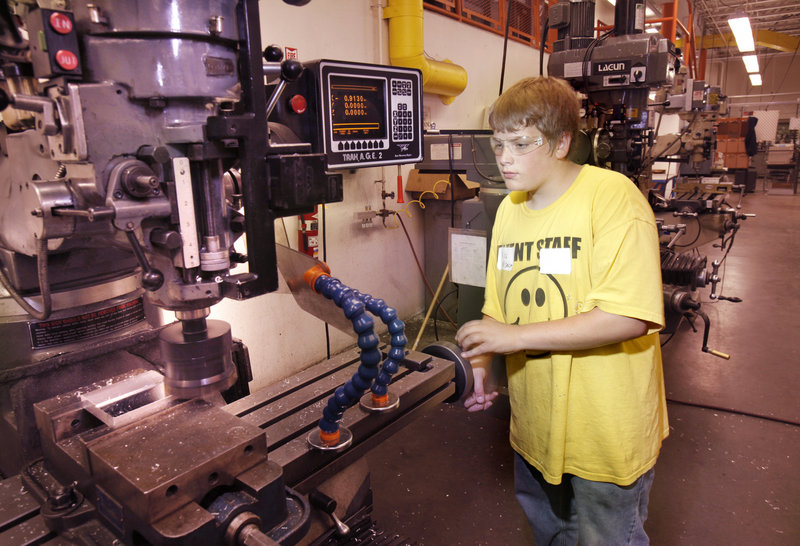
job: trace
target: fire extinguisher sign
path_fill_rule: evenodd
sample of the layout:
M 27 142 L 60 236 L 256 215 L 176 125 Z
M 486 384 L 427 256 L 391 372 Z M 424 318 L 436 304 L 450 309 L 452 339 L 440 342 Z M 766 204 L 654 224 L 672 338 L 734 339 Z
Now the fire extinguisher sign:
M 299 251 L 317 259 L 319 258 L 319 241 L 318 218 L 318 207 L 315 206 L 313 213 L 303 214 L 299 216 L 300 226 L 298 232 L 298 247 Z

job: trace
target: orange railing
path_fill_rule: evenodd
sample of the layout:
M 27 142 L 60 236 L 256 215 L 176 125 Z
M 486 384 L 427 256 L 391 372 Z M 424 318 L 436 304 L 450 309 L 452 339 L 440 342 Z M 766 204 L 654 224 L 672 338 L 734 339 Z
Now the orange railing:
M 453 18 L 468 24 L 479 27 L 500 35 L 504 35 L 507 17 L 509 22 L 509 39 L 529 45 L 537 49 L 541 47 L 541 34 L 544 23 L 541 16 L 544 7 L 549 4 L 549 0 L 423 0 L 424 8 Z M 551 51 L 552 43 L 556 36 L 555 29 L 549 33 L 545 46 L 545 51 Z

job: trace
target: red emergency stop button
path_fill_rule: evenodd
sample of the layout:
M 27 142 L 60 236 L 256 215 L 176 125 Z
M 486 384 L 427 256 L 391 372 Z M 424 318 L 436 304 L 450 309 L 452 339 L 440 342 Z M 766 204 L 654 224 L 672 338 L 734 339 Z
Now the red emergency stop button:
M 289 103 L 291 110 L 298 114 L 301 114 L 305 112 L 307 108 L 307 102 L 304 96 L 297 94 L 289 99 Z
M 76 55 L 71 51 L 62 49 L 57 51 L 55 57 L 56 62 L 61 69 L 69 71 L 76 69 L 78 66 L 78 59 Z
M 73 31 L 73 25 L 71 20 L 66 14 L 55 12 L 50 15 L 49 19 L 50 27 L 58 33 L 63 35 L 68 34 Z

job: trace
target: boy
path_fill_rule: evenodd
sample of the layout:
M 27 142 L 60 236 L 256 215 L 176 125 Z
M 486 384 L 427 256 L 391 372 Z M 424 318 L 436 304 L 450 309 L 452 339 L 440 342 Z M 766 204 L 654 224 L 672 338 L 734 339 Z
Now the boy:
M 643 527 L 655 461 L 668 428 L 658 332 L 664 323 L 658 238 L 654 217 L 646 200 L 631 181 L 619 173 L 591 166 L 579 166 L 566 158 L 579 124 L 579 99 L 566 81 L 548 77 L 523 79 L 500 96 L 493 106 L 488 120 L 494 132 L 492 146 L 508 190 L 512 190 L 499 207 L 493 228 L 482 320 L 470 321 L 460 328 L 455 337 L 474 367 L 475 389 L 464 405 L 472 412 L 490 407 L 497 394 L 485 387 L 486 365 L 494 354 L 505 354 L 511 410 L 510 440 L 515 452 L 515 491 L 533 529 L 536 544 L 648 544 Z

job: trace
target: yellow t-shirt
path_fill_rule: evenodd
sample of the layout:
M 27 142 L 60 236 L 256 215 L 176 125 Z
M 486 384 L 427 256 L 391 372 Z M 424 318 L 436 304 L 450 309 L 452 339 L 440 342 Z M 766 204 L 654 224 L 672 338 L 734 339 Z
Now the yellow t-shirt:
M 540 211 L 528 208 L 524 192 L 511 192 L 500 205 L 493 228 L 483 313 L 503 323 L 522 324 L 560 319 L 599 307 L 603 311 L 648 321 L 650 331 L 640 338 L 589 350 L 538 355 L 523 351 L 506 357 L 511 409 L 510 437 L 513 448 L 542 473 L 548 482 L 558 484 L 564 472 L 590 480 L 628 485 L 653 466 L 668 427 L 658 331 L 664 324 L 658 236 L 652 209 L 635 185 L 621 173 L 585 165 L 568 190 L 555 202 Z

